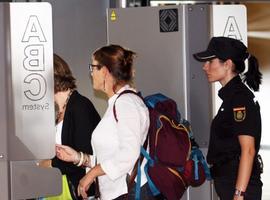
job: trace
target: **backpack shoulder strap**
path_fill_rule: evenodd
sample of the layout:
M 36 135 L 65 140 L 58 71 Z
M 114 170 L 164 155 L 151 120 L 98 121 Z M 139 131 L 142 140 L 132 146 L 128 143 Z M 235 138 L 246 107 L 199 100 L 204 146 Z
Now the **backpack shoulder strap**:
M 133 186 L 135 178 L 137 175 L 138 170 L 140 170 L 140 167 L 144 157 L 142 156 L 144 155 L 140 155 L 135 164 L 132 171 L 127 184 L 128 186 L 128 192 L 130 191 Z M 138 93 L 132 90 L 125 90 L 119 94 L 114 102 L 113 109 L 114 119 L 115 117 L 116 122 L 118 122 L 116 111 L 116 109 L 115 104 L 118 98 L 124 94 L 126 94 L 130 93 L 136 95 L 141 98 L 144 103 L 144 100 L 140 93 Z M 146 149 L 147 149 L 148 139 L 148 134 L 143 145 L 143 148 Z
M 114 102 L 113 109 L 114 119 L 115 117 L 116 122 L 118 122 L 118 120 L 116 112 L 115 104 L 118 98 L 124 94 L 132 93 L 133 94 L 138 96 L 144 101 L 141 95 L 138 93 L 132 90 L 125 90 L 121 92 L 117 97 Z

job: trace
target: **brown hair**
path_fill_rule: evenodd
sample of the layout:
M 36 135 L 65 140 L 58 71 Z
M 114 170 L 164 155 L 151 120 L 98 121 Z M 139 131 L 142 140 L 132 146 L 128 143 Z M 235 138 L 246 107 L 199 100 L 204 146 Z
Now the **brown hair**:
M 93 56 L 95 60 L 97 60 L 99 64 L 106 67 L 112 75 L 116 81 L 116 85 L 118 84 L 127 83 L 131 81 L 133 76 L 132 70 L 133 64 L 133 60 L 136 54 L 136 53 L 130 50 L 128 50 L 124 48 L 119 45 L 110 45 L 102 47 L 94 52 Z
M 56 54 L 54 54 L 54 92 L 56 93 L 60 91 L 66 91 L 69 89 L 74 89 L 77 87 L 75 81 L 76 83 L 76 79 L 73 77 L 72 72 L 69 67 L 67 63 L 59 56 Z

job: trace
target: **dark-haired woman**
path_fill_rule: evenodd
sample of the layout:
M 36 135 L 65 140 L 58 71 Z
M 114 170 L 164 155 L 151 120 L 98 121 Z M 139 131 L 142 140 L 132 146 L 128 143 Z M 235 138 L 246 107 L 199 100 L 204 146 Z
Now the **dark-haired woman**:
M 259 71 L 257 59 L 247 51 L 247 47 L 241 42 L 235 39 L 224 37 L 213 37 L 210 42 L 206 51 L 201 52 L 194 54 L 195 59 L 201 62 L 204 62 L 203 69 L 210 83 L 219 82 L 222 86 L 218 93 L 223 102 L 211 124 L 211 128 L 210 139 L 207 157 L 208 163 L 212 165 L 211 172 L 213 178 L 216 191 L 221 200 L 261 200 L 262 184 L 260 177 L 261 171 L 261 161 L 258 154 L 260 146 L 261 134 L 261 123 L 260 108 L 258 102 L 254 100 L 254 95 L 252 91 L 258 91 L 261 83 L 262 75 Z M 248 59 L 248 69 L 245 71 L 245 60 Z
M 91 139 L 92 132 L 100 121 L 100 116 L 89 99 L 81 95 L 76 89 L 76 81 L 67 63 L 58 55 L 54 54 L 54 96 L 57 109 L 56 122 L 56 144 L 60 144 L 67 145 L 79 151 L 90 153 L 92 153 L 92 149 L 89 143 Z M 66 176 L 69 182 L 69 189 L 73 200 L 74 199 L 82 199 L 77 193 L 77 188 L 80 180 L 86 173 L 85 169 L 67 162 L 61 160 L 55 157 L 51 160 L 47 160 L 40 163 L 41 166 L 54 167 L 59 168 L 62 174 Z M 94 196 L 94 186 L 89 191 L 89 196 Z
M 93 89 L 104 92 L 108 97 L 108 107 L 103 117 L 93 133 L 92 138 L 93 156 L 89 156 L 75 151 L 67 146 L 58 146 L 57 154 L 60 159 L 76 163 L 81 161 L 84 165 L 93 167 L 80 182 L 78 189 L 79 192 L 85 199 L 87 196 L 86 192 L 97 176 L 98 178 L 101 198 L 102 200 L 123 199 L 127 199 L 126 195 L 132 195 L 135 193 L 128 193 L 127 179 L 127 175 L 132 173 L 132 170 L 140 153 L 140 148 L 144 143 L 148 131 L 149 123 L 149 115 L 148 110 L 141 98 L 134 94 L 128 93 L 117 99 L 118 95 L 125 90 L 136 90 L 130 85 L 133 75 L 133 61 L 135 53 L 118 45 L 107 45 L 95 51 L 92 56 L 92 62 L 90 66 L 90 71 L 93 81 Z M 141 198 L 146 200 L 152 198 L 149 191 L 145 174 L 142 169 L 141 189 Z M 117 117 L 117 122 L 113 110 L 114 104 Z M 141 166 L 143 169 L 145 163 L 144 161 Z M 130 199 L 135 199 L 133 198 L 129 196 Z

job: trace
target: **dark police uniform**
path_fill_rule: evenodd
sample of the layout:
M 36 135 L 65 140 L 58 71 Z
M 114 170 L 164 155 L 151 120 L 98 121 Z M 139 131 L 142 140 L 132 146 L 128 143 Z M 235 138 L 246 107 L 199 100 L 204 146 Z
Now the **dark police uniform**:
M 216 190 L 218 194 L 222 193 L 221 197 L 227 194 L 225 199 L 232 200 L 235 188 L 241 151 L 240 144 L 238 138 L 239 135 L 248 135 L 255 138 L 256 160 L 255 158 L 251 177 L 246 192 L 245 200 L 250 196 L 250 199 L 255 200 L 260 199 L 260 197 L 254 196 L 250 193 L 260 194 L 262 183 L 260 180 L 260 164 L 257 160 L 257 155 L 260 147 L 261 133 L 261 123 L 260 108 L 258 103 L 254 101 L 254 95 L 244 84 L 238 75 L 231 80 L 222 88 L 219 91 L 218 95 L 224 101 L 219 109 L 217 114 L 213 120 L 211 126 L 210 140 L 207 158 L 208 163 L 212 165 L 211 170 L 211 174 L 214 179 Z

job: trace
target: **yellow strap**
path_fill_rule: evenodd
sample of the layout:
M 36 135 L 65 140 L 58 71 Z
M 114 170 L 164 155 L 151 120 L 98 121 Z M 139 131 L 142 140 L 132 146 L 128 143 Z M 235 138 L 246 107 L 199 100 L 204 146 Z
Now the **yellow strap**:
M 170 172 L 171 172 L 179 178 L 183 184 L 186 189 L 187 187 L 187 186 L 185 182 L 182 178 L 177 171 L 169 167 L 167 167 Z
M 163 115 L 160 115 L 159 117 L 159 121 L 161 124 L 161 125 L 157 131 L 157 133 L 155 139 L 155 147 L 157 146 L 158 138 L 159 133 L 163 126 L 163 122 L 161 120 L 162 118 L 166 120 L 170 123 L 172 127 L 176 128 L 176 129 L 184 131 L 187 135 L 188 139 L 189 137 L 189 133 L 185 126 L 181 125 L 183 124 L 178 124 L 176 125 L 173 120 L 170 120 L 167 116 Z M 187 161 L 190 156 L 191 148 L 191 144 L 189 140 L 189 149 L 186 159 Z

